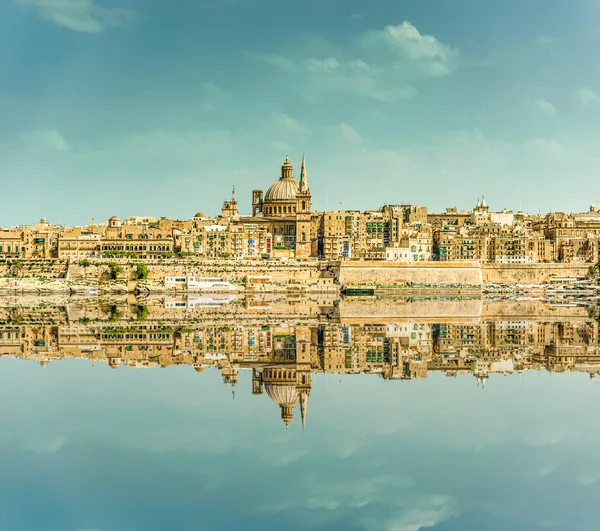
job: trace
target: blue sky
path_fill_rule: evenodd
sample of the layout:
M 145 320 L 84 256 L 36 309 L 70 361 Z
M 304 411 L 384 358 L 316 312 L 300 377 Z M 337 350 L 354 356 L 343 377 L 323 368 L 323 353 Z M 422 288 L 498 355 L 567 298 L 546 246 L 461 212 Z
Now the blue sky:
M 507 0 L 502 2 L 402 0 L 307 0 L 303 2 L 264 0 L 180 0 L 175 4 L 150 0 L 9 0 L 0 4 L 0 175 L 3 201 L 0 226 L 33 222 L 43 215 L 51 221 L 73 224 L 115 215 L 150 215 L 189 218 L 198 210 L 215 215 L 235 183 L 242 213 L 250 212 L 250 190 L 267 187 L 276 179 L 286 152 L 297 166 L 305 152 L 315 208 L 377 208 L 386 202 L 427 204 L 433 212 L 451 206 L 470 208 L 482 193 L 492 208 L 581 211 L 600 198 L 597 182 L 600 175 L 600 59 L 600 0 Z
M 135 531 L 211 529 L 406 531 L 430 529 L 437 531 L 519 530 L 586 531 L 598 530 L 597 500 L 600 493 L 600 420 L 596 414 L 600 387 L 585 374 L 524 373 L 508 376 L 492 375 L 482 391 L 471 374 L 449 379 L 440 373 L 416 382 L 387 382 L 374 375 L 346 377 L 318 375 L 313 378 L 306 429 L 301 432 L 298 405 L 287 433 L 278 407 L 266 394 L 252 397 L 250 371 L 241 372 L 235 402 L 217 370 L 198 373 L 188 366 L 140 370 L 110 368 L 84 360 L 53 361 L 43 369 L 36 362 L 3 358 L 0 362 L 0 400 L 9 406 L 0 410 L 0 528 L 15 531 Z

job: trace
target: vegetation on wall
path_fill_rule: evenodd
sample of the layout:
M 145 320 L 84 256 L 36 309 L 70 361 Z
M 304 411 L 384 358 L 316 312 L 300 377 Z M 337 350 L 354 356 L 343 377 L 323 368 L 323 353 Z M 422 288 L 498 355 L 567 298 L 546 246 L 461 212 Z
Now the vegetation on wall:
M 108 265 L 109 273 L 110 277 L 113 281 L 118 279 L 119 275 L 122 271 L 122 269 L 120 265 L 114 262 L 110 262 Z
M 147 265 L 142 263 L 140 263 L 136 265 L 136 274 L 138 279 L 143 280 L 147 279 L 149 274 L 149 270 Z

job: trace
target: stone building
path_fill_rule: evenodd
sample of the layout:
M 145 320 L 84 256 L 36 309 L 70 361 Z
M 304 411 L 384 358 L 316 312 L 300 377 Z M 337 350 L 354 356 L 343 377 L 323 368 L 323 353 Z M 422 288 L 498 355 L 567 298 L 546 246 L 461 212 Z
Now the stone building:
M 8 229 L 10 230 L 0 230 L 0 258 L 19 258 L 24 256 L 23 237 L 22 231 Z
M 314 234 L 313 229 L 312 197 L 308 184 L 305 157 L 302 158 L 300 181 L 295 180 L 293 173 L 293 167 L 287 155 L 285 161 L 282 166 L 280 179 L 270 186 L 264 196 L 262 190 L 253 190 L 252 195 L 252 217 L 240 217 L 240 223 L 254 224 L 268 230 L 273 235 L 273 250 L 291 250 L 296 258 L 307 259 L 312 255 Z

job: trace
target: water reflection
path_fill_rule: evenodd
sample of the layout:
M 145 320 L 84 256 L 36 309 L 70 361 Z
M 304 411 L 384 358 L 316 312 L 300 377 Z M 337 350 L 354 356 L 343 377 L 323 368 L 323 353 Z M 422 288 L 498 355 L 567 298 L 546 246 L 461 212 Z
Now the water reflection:
M 198 296 L 162 299 L 97 301 L 66 299 L 4 299 L 0 312 L 0 355 L 38 361 L 42 366 L 69 358 L 89 360 L 93 366 L 104 363 L 113 369 L 125 367 L 134 369 L 182 365 L 201 373 L 207 368 L 217 370 L 235 398 L 240 370 L 252 374 L 243 392 L 267 396 L 279 406 L 282 421 L 287 429 L 299 408 L 301 426 L 305 428 L 314 373 L 345 375 L 367 374 L 386 380 L 420 380 L 438 372 L 450 377 L 470 374 L 473 382 L 483 390 L 490 375 L 537 371 L 586 373 L 593 381 L 600 372 L 600 352 L 596 301 L 496 300 L 466 299 L 426 300 L 388 299 L 347 300 L 298 298 L 240 298 L 225 296 Z

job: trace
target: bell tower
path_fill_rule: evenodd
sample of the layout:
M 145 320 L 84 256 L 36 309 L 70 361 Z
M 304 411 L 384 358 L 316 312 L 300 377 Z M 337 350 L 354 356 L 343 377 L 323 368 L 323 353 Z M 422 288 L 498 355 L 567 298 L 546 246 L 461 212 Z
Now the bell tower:
M 311 200 L 311 193 L 308 187 L 305 158 L 303 154 L 299 188 L 296 197 L 296 257 L 305 259 L 311 256 L 312 237 L 311 230 L 312 205 Z
M 263 190 L 253 190 L 252 195 L 252 215 L 255 216 L 263 211 Z
M 238 204 L 235 195 L 235 186 L 233 186 L 231 198 L 232 199 L 224 201 L 222 209 L 222 216 L 225 218 L 230 218 L 238 216 Z

